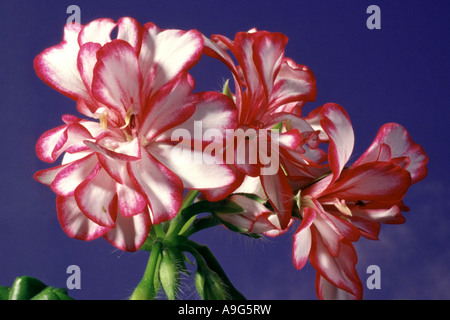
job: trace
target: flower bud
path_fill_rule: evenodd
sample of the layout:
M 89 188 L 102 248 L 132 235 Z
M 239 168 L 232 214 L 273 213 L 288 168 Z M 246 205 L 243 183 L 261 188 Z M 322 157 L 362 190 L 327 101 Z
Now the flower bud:
M 203 300 L 226 300 L 230 299 L 230 295 L 228 291 L 228 287 L 224 284 L 223 280 L 217 273 L 206 267 L 198 267 L 195 276 L 195 283 L 198 291 L 200 295 Z
M 160 282 L 168 299 L 171 300 L 176 300 L 180 282 L 180 275 L 177 264 L 176 257 L 177 255 L 171 251 L 175 249 L 167 247 L 163 250 L 162 254 L 162 258 L 159 269 L 159 276 Z

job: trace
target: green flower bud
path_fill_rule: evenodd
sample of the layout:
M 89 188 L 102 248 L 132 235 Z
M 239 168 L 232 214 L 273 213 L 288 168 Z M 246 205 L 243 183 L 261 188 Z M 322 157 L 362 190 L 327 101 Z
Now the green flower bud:
M 174 248 L 165 248 L 162 253 L 162 257 L 159 269 L 159 278 L 164 291 L 166 295 L 169 300 L 176 300 L 180 282 L 180 275 L 177 264 L 177 259 L 176 261 L 177 254 L 171 252 Z
M 230 294 L 228 288 L 221 277 L 217 273 L 206 267 L 198 267 L 195 276 L 195 283 L 198 291 L 200 295 L 203 300 L 230 300 Z

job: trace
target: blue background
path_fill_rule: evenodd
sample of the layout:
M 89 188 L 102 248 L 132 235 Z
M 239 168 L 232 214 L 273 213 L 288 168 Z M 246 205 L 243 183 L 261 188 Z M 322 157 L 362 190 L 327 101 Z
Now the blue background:
M 197 29 L 207 36 L 218 33 L 233 38 L 235 33 L 253 28 L 284 32 L 289 38 L 285 55 L 311 68 L 317 78 L 318 92 L 316 101 L 308 106 L 307 111 L 329 101 L 344 105 L 352 120 L 356 137 L 353 161 L 369 146 L 380 126 L 387 122 L 398 122 L 405 126 L 415 141 L 424 147 L 430 158 L 428 177 L 410 189 L 404 201 L 411 209 L 404 225 L 383 225 L 379 241 L 360 240 L 356 245 L 359 259 L 357 267 L 364 285 L 368 275 L 365 271 L 370 264 L 381 267 L 381 290 L 364 290 L 365 299 L 450 299 L 450 232 L 449 140 L 450 64 L 450 6 L 448 1 L 372 1 L 354 0 L 332 1 L 325 0 L 227 1 L 188 0 L 142 1 L 2 1 L 0 5 L 0 132 L 0 285 L 10 286 L 17 275 L 35 276 L 51 286 L 66 287 L 66 267 L 75 264 L 81 268 L 81 290 L 69 290 L 69 294 L 78 299 L 127 299 L 142 276 L 148 257 L 148 252 L 127 253 L 118 251 L 103 239 L 87 242 L 71 239 L 62 230 L 56 218 L 55 196 L 50 189 L 34 181 L 32 177 L 36 171 L 49 167 L 35 156 L 35 143 L 42 133 L 61 124 L 62 114 L 76 114 L 75 103 L 44 84 L 34 73 L 32 61 L 43 49 L 61 42 L 64 23 L 70 15 L 65 12 L 68 6 L 76 3 L 81 9 L 81 23 L 85 24 L 96 18 L 132 16 L 143 24 L 152 21 L 162 28 Z M 317 299 L 314 286 L 315 270 L 308 264 L 301 272 L 294 269 L 291 258 L 292 232 L 275 239 L 253 240 L 227 231 L 220 227 L 199 233 L 194 239 L 209 246 L 237 288 L 249 299 Z M 192 71 L 197 83 L 197 91 L 218 90 L 229 75 L 219 63 L 205 57 Z M 370 30 L 366 28 L 367 6 L 375 4 L 381 8 L 381 30 Z M 184 299 L 197 299 L 192 280 L 185 277 L 182 287 Z

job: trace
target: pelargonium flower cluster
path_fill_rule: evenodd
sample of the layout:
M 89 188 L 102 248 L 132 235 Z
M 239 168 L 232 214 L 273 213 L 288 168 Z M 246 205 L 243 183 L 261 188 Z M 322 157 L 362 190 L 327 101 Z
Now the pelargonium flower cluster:
M 284 34 L 255 30 L 238 32 L 233 40 L 221 35 L 206 36 L 195 30 L 162 30 L 150 22 L 142 26 L 134 19 L 125 17 L 116 22 L 110 19 L 97 19 L 86 25 L 72 24 L 65 25 L 63 42 L 38 54 L 34 63 L 37 74 L 46 83 L 75 101 L 79 113 L 84 116 L 64 115 L 62 125 L 45 133 L 39 138 L 36 149 L 40 160 L 52 163 L 62 156 L 61 165 L 36 172 L 35 178 L 56 193 L 58 218 L 65 232 L 72 238 L 91 240 L 103 237 L 118 249 L 129 251 L 138 250 L 146 240 L 151 227 L 173 219 L 179 213 L 184 190 L 198 190 L 210 203 L 228 199 L 241 208 L 240 213 L 216 212 L 216 217 L 224 224 L 246 232 L 276 237 L 295 227 L 292 250 L 294 266 L 299 270 L 309 261 L 317 271 L 316 287 L 319 298 L 362 298 L 362 285 L 355 268 L 357 257 L 352 243 L 363 237 L 377 239 L 381 223 L 395 224 L 405 222 L 401 212 L 408 210 L 402 201 L 409 187 L 425 177 L 428 158 L 422 147 L 413 142 L 405 128 L 391 122 L 381 128 L 369 149 L 354 164 L 348 165 L 354 145 L 354 134 L 349 116 L 342 106 L 330 102 L 303 116 L 302 106 L 316 99 L 316 80 L 310 69 L 283 55 L 288 39 Z M 224 92 L 194 92 L 195 82 L 189 72 L 205 54 L 230 69 L 233 86 L 226 86 Z M 180 132 L 187 132 L 190 138 L 180 142 Z M 117 30 L 117 37 L 112 39 L 113 30 Z

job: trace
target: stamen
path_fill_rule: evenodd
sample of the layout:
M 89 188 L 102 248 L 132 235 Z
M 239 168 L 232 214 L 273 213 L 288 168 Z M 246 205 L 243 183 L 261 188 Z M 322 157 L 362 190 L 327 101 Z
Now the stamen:
M 343 214 L 349 217 L 352 217 L 352 213 L 350 209 L 348 207 L 345 202 L 345 200 L 340 200 L 336 198 L 334 203 L 333 203 L 338 210 Z
M 130 121 L 133 114 L 134 116 L 134 111 L 132 107 L 130 107 L 127 111 L 126 115 L 125 120 L 126 125 L 124 126 L 128 126 L 130 123 Z
M 103 129 L 106 129 L 107 127 L 107 114 L 108 113 L 104 112 L 102 113 L 101 113 L 99 117 L 100 123 Z

